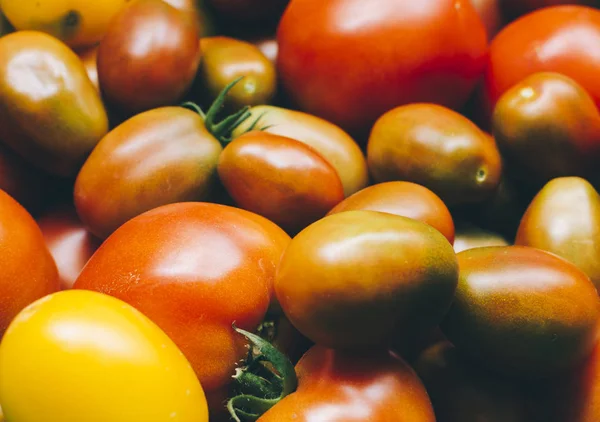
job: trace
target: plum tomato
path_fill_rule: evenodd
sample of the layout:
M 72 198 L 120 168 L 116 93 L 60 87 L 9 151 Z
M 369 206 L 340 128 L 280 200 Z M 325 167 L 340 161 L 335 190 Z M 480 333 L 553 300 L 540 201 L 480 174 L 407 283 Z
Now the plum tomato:
M 444 203 L 435 193 L 421 185 L 409 182 L 396 181 L 377 184 L 368 187 L 350 196 L 336 206 L 328 213 L 329 215 L 350 210 L 369 210 L 390 213 L 418 220 L 430 225 L 442 233 L 450 243 L 454 243 L 455 230 L 452 216 Z
M 278 268 L 275 283 L 275 292 L 282 309 L 292 324 L 310 340 L 327 347 L 350 349 L 361 349 L 390 344 L 395 337 L 412 340 L 413 336 L 434 328 L 442 320 L 452 301 L 458 277 L 458 267 L 455 254 L 450 243 L 441 233 L 425 223 L 405 217 L 381 212 L 358 210 L 329 215 L 306 228 L 294 238 L 284 253 Z
M 224 148 L 218 163 L 218 173 L 221 181 L 238 206 L 268 218 L 290 233 L 296 233 L 310 224 L 325 216 L 327 212 L 344 199 L 344 193 L 341 181 L 335 169 L 314 149 L 299 141 L 262 131 L 252 131 L 235 139 Z

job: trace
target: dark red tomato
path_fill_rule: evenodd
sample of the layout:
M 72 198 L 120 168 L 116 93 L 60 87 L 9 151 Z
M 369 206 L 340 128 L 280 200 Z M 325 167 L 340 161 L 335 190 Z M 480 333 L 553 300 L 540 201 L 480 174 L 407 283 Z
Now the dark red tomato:
M 41 231 L 35 221 L 27 211 L 5 192 L 0 190 L 0 304 L 0 338 L 12 320 L 24 307 L 39 299 L 59 290 L 59 284 L 57 268 L 49 251 L 45 244 Z
M 347 130 L 364 136 L 378 117 L 395 106 L 416 102 L 433 102 L 454 108 L 461 107 L 468 98 L 484 68 L 487 45 L 486 30 L 471 2 L 467 0 L 328 0 L 293 0 L 282 17 L 278 31 L 279 52 L 278 69 L 284 87 L 292 99 L 304 110 L 333 122 Z
M 70 289 L 79 275 L 82 269 L 94 252 L 100 246 L 101 241 L 88 232 L 79 218 L 74 207 L 70 205 L 62 205 L 42 214 L 37 220 L 48 247 L 57 265 L 62 289 Z
M 488 37 L 491 40 L 503 26 L 504 20 L 501 8 L 501 0 L 471 0 L 474 7 L 475 7 L 485 26 L 487 31 Z
M 114 296 L 134 306 L 160 326 L 175 342 L 192 364 L 212 405 L 210 411 L 217 412 L 221 410 L 227 387 L 237 363 L 247 353 L 246 342 L 231 328 L 234 322 L 242 329 L 253 331 L 263 319 L 271 301 L 276 265 L 291 238 L 273 223 L 253 213 L 222 205 L 203 203 L 180 203 L 160 207 L 129 220 L 105 241 L 90 260 L 75 283 L 74 288 L 93 290 Z
M 258 419 L 258 422 L 322 422 L 436 422 L 430 400 L 423 385 L 411 367 L 395 355 L 385 352 L 371 352 L 363 354 L 355 354 L 336 351 L 319 346 L 314 346 L 305 354 L 296 367 L 299 382 L 297 391 L 286 397 Z
M 485 109 L 489 116 L 497 101 L 504 92 L 531 74 L 545 71 L 561 73 L 573 79 L 585 88 L 595 100 L 596 104 L 600 106 L 600 42 L 600 10 L 581 6 L 557 6 L 543 9 L 524 16 L 503 29 L 491 43 L 489 58 L 484 84 Z
M 201 56 L 198 25 L 193 15 L 175 8 L 161 0 L 134 0 L 122 9 L 112 22 L 99 46 L 97 61 L 99 83 L 105 99 L 125 113 L 132 114 L 160 106 L 171 105 L 180 100 L 190 87 L 195 77 Z

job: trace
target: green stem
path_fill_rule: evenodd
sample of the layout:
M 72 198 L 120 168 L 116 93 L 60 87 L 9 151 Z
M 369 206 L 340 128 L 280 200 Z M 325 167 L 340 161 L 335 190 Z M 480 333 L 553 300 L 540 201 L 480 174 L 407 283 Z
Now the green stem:
M 295 391 L 297 387 L 297 378 L 293 364 L 287 357 L 267 341 L 259 336 L 234 327 L 237 332 L 245 336 L 251 342 L 252 348 L 246 366 L 239 369 L 235 377 L 235 386 L 239 394 L 228 401 L 227 408 L 232 418 L 237 422 L 254 422 L 263 414 L 285 397 Z

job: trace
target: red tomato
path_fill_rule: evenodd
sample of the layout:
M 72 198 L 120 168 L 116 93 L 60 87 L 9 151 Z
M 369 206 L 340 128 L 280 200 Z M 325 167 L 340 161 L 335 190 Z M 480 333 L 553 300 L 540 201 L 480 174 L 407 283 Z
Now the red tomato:
M 255 329 L 264 317 L 271 299 L 276 266 L 290 238 L 275 224 L 253 213 L 223 205 L 203 203 L 177 203 L 156 208 L 130 220 L 113 233 L 101 246 L 90 260 L 75 283 L 74 288 L 93 290 L 114 296 L 134 306 L 160 326 L 175 342 L 191 363 L 213 405 L 211 411 L 220 409 L 226 387 L 229 383 L 237 363 L 247 352 L 244 339 L 232 330 L 233 321 L 240 328 L 251 331 Z
M 45 244 L 41 231 L 35 221 L 27 211 L 5 192 L 0 189 L 0 327 L 0 337 L 14 317 L 24 308 L 36 300 L 59 290 L 59 285 L 57 268 L 49 251 Z
M 45 213 L 37 220 L 48 247 L 57 265 L 62 289 L 70 289 L 79 275 L 82 269 L 89 259 L 100 245 L 101 241 L 88 232 L 79 218 L 73 206 L 66 206 L 62 205 Z
M 341 126 L 348 131 L 364 134 L 380 115 L 396 106 L 414 102 L 433 102 L 454 108 L 461 107 L 466 101 L 484 68 L 487 45 L 486 29 L 469 0 L 292 0 L 283 16 L 278 29 L 279 56 L 278 67 L 283 84 L 293 100 L 305 111 L 315 114 Z
M 318 422 L 434 422 L 435 418 L 432 406 L 424 386 L 411 367 L 398 357 L 385 352 L 374 352 L 363 354 L 354 354 L 331 350 L 317 345 L 310 349 L 300 361 L 296 367 L 299 385 L 297 391 L 286 397 L 258 419 L 258 422 Z
M 489 116 L 501 95 L 510 88 L 531 74 L 545 71 L 561 73 L 573 79 L 585 88 L 595 100 L 596 104 L 600 106 L 600 20 L 600 10 L 582 6 L 557 6 L 542 9 L 522 17 L 503 29 L 491 43 L 488 66 L 485 73 L 484 90 L 485 109 Z

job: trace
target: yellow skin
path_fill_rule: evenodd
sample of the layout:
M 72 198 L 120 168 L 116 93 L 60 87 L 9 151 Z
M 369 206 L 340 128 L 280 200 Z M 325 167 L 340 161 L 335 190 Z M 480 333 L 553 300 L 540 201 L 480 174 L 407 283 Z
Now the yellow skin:
M 0 0 L 0 8 L 14 27 L 18 30 L 36 30 L 46 32 L 62 40 L 73 48 L 80 48 L 92 45 L 100 41 L 114 16 L 128 0 Z
M 57 421 L 64 422 L 133 422 L 208 422 L 208 412 L 204 392 L 191 366 L 168 336 L 146 317 L 131 306 L 115 298 L 95 292 L 80 290 L 69 290 L 46 296 L 26 308 L 13 321 L 0 344 L 0 400 L 7 420 L 22 422 Z

